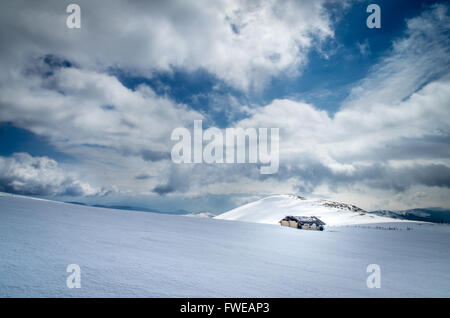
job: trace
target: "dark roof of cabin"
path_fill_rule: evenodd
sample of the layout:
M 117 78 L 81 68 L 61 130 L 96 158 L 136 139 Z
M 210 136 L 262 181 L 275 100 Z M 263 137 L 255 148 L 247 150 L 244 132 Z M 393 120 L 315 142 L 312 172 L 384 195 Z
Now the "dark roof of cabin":
M 325 225 L 325 223 L 316 217 L 314 216 L 309 217 L 307 216 L 287 216 L 281 220 L 292 221 L 297 221 L 298 223 L 305 224 L 310 224 Z

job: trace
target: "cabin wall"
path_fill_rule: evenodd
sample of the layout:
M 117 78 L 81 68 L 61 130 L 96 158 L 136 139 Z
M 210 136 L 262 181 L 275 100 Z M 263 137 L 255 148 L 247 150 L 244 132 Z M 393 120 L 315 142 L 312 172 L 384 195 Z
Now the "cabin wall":
M 301 226 L 301 229 L 308 230 L 318 230 L 319 228 L 316 224 L 312 224 L 311 226 L 307 224 L 305 224 Z
M 280 222 L 281 226 L 285 226 L 293 228 L 301 229 L 306 230 L 318 230 L 320 229 L 320 225 L 315 224 L 317 223 L 310 224 L 312 225 L 306 224 L 304 224 L 300 225 L 297 221 L 289 220 L 281 220 Z

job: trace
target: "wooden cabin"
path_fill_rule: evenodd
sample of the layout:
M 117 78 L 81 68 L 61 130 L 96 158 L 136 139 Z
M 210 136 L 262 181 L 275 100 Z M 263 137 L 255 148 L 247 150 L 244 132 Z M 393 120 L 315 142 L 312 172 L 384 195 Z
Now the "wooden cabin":
M 314 216 L 309 217 L 303 216 L 287 216 L 278 222 L 282 225 L 280 226 L 285 226 L 299 229 L 310 230 L 316 230 L 323 231 L 325 223 L 316 217 Z

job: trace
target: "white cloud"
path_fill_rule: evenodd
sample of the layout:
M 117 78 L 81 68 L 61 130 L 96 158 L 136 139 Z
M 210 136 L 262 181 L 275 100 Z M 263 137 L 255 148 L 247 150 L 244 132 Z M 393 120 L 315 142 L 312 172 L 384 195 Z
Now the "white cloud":
M 390 55 L 373 68 L 369 76 L 356 86 L 339 111 L 332 116 L 304 102 L 288 100 L 276 100 L 264 107 L 253 110 L 252 116 L 235 125 L 247 127 L 280 127 L 280 164 L 286 168 L 286 176 L 299 176 L 295 186 L 312 191 L 324 182 L 337 189 L 347 191 L 341 187 L 367 186 L 373 189 L 384 188 L 387 196 L 392 196 L 392 191 L 403 191 L 417 185 L 428 186 L 429 195 L 435 190 L 434 186 L 450 188 L 450 150 L 448 142 L 450 136 L 450 118 L 448 114 L 448 104 L 450 100 L 450 50 L 448 31 L 450 27 L 450 18 L 441 5 L 408 22 L 407 36 L 397 41 Z M 363 202 L 364 206 L 374 205 L 377 199 L 372 197 L 373 202 Z
M 101 195 L 106 193 L 106 190 L 99 189 L 77 179 L 76 175 L 66 172 L 59 167 L 56 161 L 47 157 L 33 157 L 26 153 L 16 153 L 9 157 L 0 157 L 0 190 L 15 193 L 22 194 L 52 196 L 54 195 L 69 196 L 78 196 Z
M 114 148 L 122 154 L 141 155 L 150 161 L 154 155 L 155 160 L 164 158 L 164 152 L 171 151 L 167 142 L 173 128 L 190 124 L 196 119 L 202 119 L 202 115 L 192 110 L 188 110 L 186 106 L 173 103 L 170 99 L 157 96 L 150 87 L 142 85 L 133 91 L 123 86 L 115 77 L 91 71 L 72 68 L 60 68 L 53 71 L 52 76 L 42 78 L 42 74 L 12 77 L 0 87 L 0 101 L 3 105 L 0 109 L 0 116 L 3 121 L 10 121 L 39 135 L 47 136 L 62 149 L 68 151 L 74 146 L 85 145 Z
M 85 67 L 102 71 L 109 67 L 114 66 L 136 73 L 150 76 L 154 70 L 170 70 L 174 67 L 188 70 L 205 69 L 231 85 L 241 89 L 260 88 L 272 76 L 289 73 L 296 74 L 298 68 L 306 62 L 308 52 L 314 43 L 333 36 L 328 15 L 323 7 L 324 1 L 274 1 L 221 0 L 217 1 L 202 0 L 185 2 L 181 0 L 159 1 L 80 1 L 82 25 L 81 29 L 67 29 L 66 24 L 65 2 L 47 0 L 38 2 L 16 1 L 2 1 L 0 13 L 0 35 L 2 46 L 9 48 L 3 52 L 2 60 L 20 62 L 32 53 L 38 56 L 50 53 L 63 56 Z
M 36 8 L 28 8 L 17 18 L 17 30 L 12 30 L 5 41 L 5 31 L 1 29 L 3 46 L 20 53 L 9 59 L 23 63 L 20 68 L 8 68 L 0 77 L 0 117 L 37 134 L 48 136 L 59 149 L 84 159 L 78 169 L 88 175 L 98 175 L 94 183 L 115 184 L 119 192 L 127 194 L 152 194 L 152 190 L 172 196 L 228 195 L 252 193 L 256 195 L 277 192 L 305 191 L 317 195 L 341 196 L 367 208 L 387 202 L 391 205 L 407 205 L 409 201 L 416 203 L 417 193 L 448 206 L 448 185 L 450 122 L 447 105 L 450 98 L 449 18 L 441 5 L 409 21 L 406 37 L 396 41 L 389 55 L 374 67 L 366 78 L 355 86 L 350 96 L 333 116 L 303 101 L 284 99 L 275 100 L 263 107 L 246 109 L 250 117 L 232 124 L 237 127 L 280 127 L 280 174 L 263 178 L 254 165 L 195 165 L 175 166 L 164 160 L 171 147 L 170 134 L 173 128 L 191 126 L 194 119 L 203 119 L 203 115 L 165 97 L 158 96 L 147 86 L 141 86 L 134 91 L 126 88 L 115 77 L 104 73 L 104 67 L 115 65 L 134 71 L 138 70 L 167 69 L 172 65 L 189 69 L 204 68 L 230 83 L 244 89 L 262 84 L 268 78 L 301 65 L 314 38 L 331 36 L 328 19 L 322 14 L 320 2 L 296 2 L 299 7 L 289 2 L 274 6 L 270 1 L 258 6 L 249 2 L 238 9 L 235 2 L 223 2 L 167 5 L 157 2 L 142 3 L 126 12 L 117 0 L 104 8 L 95 2 L 79 3 L 87 19 L 78 35 L 67 29 L 58 30 L 53 19 L 61 8 L 55 5 L 44 25 L 23 23 Z M 49 75 L 33 61 L 25 63 L 20 51 L 44 54 L 51 52 L 78 62 L 81 67 L 52 69 Z M 103 15 L 124 23 L 106 24 Z M 153 177 L 135 181 L 134 176 L 144 173 Z M 44 31 L 55 29 L 51 37 Z M 11 42 L 14 35 L 17 45 Z M 296 20 L 299 13 L 304 18 Z
M 407 20 L 407 28 L 405 32 L 405 37 L 396 40 L 389 55 L 378 64 L 373 66 L 370 75 L 353 88 L 350 96 L 343 107 L 361 107 L 361 101 L 365 101 L 368 106 L 376 107 L 377 103 L 394 105 L 407 97 L 424 85 L 449 73 L 450 63 L 449 55 L 450 51 L 450 40 L 447 33 L 450 28 L 450 20 L 448 14 L 448 7 L 440 4 L 414 18 Z

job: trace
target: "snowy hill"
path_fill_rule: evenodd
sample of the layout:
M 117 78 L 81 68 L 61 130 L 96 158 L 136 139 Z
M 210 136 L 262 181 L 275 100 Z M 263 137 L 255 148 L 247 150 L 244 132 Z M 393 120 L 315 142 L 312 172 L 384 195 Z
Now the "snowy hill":
M 450 226 L 410 223 L 407 230 L 404 223 L 396 223 L 393 231 L 362 227 L 337 227 L 325 232 L 303 231 L 264 224 L 224 221 L 217 219 L 189 217 L 99 208 L 0 194 L 0 297 L 433 297 L 450 297 Z M 370 289 L 366 287 L 367 264 L 378 264 L 381 269 L 381 289 Z M 66 269 L 69 264 L 78 264 L 81 270 L 81 288 L 69 289 L 66 285 L 67 274 Z
M 276 224 L 283 218 L 288 215 L 301 216 L 315 216 L 326 223 L 327 226 L 335 226 L 364 224 L 374 224 L 394 222 L 399 222 L 399 220 L 393 220 L 392 218 L 369 214 L 365 211 L 353 205 L 346 204 L 327 200 L 318 199 L 306 199 L 302 197 L 291 195 L 275 195 L 253 202 L 247 204 L 224 213 L 215 217 L 217 219 L 242 221 L 259 223 Z

